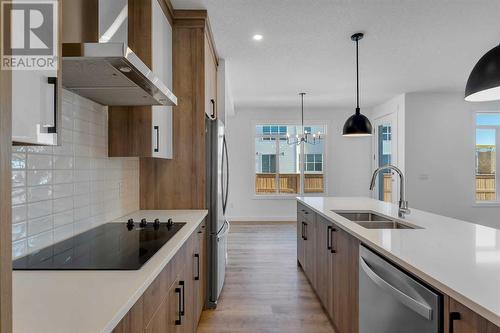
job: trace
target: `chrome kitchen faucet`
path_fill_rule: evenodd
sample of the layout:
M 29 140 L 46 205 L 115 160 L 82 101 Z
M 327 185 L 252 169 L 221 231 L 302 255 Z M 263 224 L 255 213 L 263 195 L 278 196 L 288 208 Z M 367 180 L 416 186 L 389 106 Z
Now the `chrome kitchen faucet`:
M 406 199 L 405 178 L 403 172 L 397 167 L 393 165 L 385 165 L 376 169 L 373 173 L 370 186 L 370 190 L 374 190 L 377 175 L 383 170 L 389 169 L 394 171 L 399 174 L 400 180 L 400 191 L 399 206 L 398 215 L 400 218 L 404 218 L 405 214 L 409 214 L 410 210 L 408 207 L 408 202 Z

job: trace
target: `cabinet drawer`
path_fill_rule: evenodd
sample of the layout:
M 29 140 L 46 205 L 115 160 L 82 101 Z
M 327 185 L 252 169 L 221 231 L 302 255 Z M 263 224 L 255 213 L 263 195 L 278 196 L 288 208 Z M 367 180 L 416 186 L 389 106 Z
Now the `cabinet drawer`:
M 300 213 L 302 217 L 307 220 L 311 222 L 313 222 L 314 218 L 314 214 L 313 210 L 299 203 L 297 203 L 297 212 L 298 216 Z

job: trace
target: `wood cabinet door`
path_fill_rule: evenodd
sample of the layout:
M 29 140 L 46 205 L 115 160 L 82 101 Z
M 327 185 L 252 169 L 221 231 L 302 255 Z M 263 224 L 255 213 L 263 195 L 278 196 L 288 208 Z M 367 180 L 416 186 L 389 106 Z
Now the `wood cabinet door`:
M 333 298 L 332 302 L 333 310 L 333 320 L 339 333 L 358 333 L 358 272 L 359 250 L 359 241 L 338 227 L 334 226 L 332 237 L 332 246 L 335 253 L 332 255 L 332 265 L 333 289 L 331 294 Z
M 206 239 L 205 226 L 203 225 L 198 228 L 197 234 L 197 241 L 195 245 L 194 258 L 194 316 L 194 327 L 196 331 L 196 329 L 204 306 L 205 298 L 205 286 L 206 280 L 205 253 Z
M 180 277 L 180 280 L 184 283 L 183 292 L 183 308 L 184 312 L 183 317 L 183 332 L 190 333 L 194 333 L 196 329 L 195 324 L 195 308 L 194 304 L 195 292 L 194 290 L 196 286 L 195 281 L 195 271 L 194 267 L 195 263 L 194 257 L 195 251 L 195 245 L 198 239 L 195 231 L 190 237 L 187 242 L 187 250 L 188 258 L 185 263 L 183 273 Z
M 113 330 L 112 333 L 133 333 L 142 332 L 144 327 L 143 316 L 143 297 L 141 297 L 134 305 L 125 316 Z
M 299 263 L 305 271 L 305 249 L 304 230 L 304 226 L 305 220 L 302 215 L 303 214 L 297 213 L 297 259 Z
M 169 298 L 165 298 L 153 316 L 153 317 L 144 331 L 146 333 L 156 333 L 173 332 L 177 332 L 173 330 L 169 331 L 169 304 L 170 306 Z M 131 331 L 134 332 L 141 332 L 139 331 Z
M 217 61 L 215 53 L 210 43 L 208 36 L 205 36 L 205 113 L 212 119 L 217 119 Z
M 316 223 L 314 219 L 310 219 L 305 222 L 305 270 L 306 274 L 314 289 L 316 289 L 316 258 L 315 260 L 316 252 Z
M 169 289 L 166 301 L 167 317 L 167 328 L 162 332 L 177 333 L 181 333 L 186 332 L 184 327 L 185 325 L 185 320 L 181 313 L 182 309 L 182 304 L 183 288 L 179 277 L 172 285 Z
M 453 299 L 449 298 L 448 330 L 451 333 L 500 333 L 500 328 L 487 320 L 467 307 Z
M 331 223 L 317 215 L 316 220 L 316 286 L 315 290 L 321 302 L 326 309 L 328 308 L 329 296 L 328 298 L 329 286 L 331 281 L 330 272 L 330 260 L 331 252 L 330 254 L 331 244 L 330 240 L 331 232 Z

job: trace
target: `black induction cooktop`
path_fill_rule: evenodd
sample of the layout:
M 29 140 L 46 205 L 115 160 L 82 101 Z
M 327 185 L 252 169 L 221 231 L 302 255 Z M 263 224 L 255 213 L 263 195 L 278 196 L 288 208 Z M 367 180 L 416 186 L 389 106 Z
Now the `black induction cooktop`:
M 159 223 L 158 219 L 154 224 L 142 222 L 138 224 L 130 220 L 126 223 L 107 223 L 78 235 L 13 261 L 13 270 L 138 270 L 171 238 L 187 223 L 174 223 L 170 221 L 166 223 Z

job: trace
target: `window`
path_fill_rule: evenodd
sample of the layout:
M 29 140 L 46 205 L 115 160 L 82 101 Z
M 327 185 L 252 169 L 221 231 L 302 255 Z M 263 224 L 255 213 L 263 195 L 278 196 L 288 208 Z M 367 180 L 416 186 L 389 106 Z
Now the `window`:
M 496 151 L 497 139 L 500 134 L 500 113 L 476 113 L 476 134 L 475 157 L 475 191 L 476 201 L 481 202 L 498 201 L 497 192 L 498 185 L 497 172 L 497 156 Z
M 326 126 L 308 126 L 303 129 L 308 133 L 321 133 L 323 140 L 315 145 L 306 144 L 296 145 L 288 145 L 287 140 L 287 135 L 294 136 L 303 132 L 300 125 L 269 124 L 256 126 L 255 139 L 255 148 L 256 164 L 255 191 L 257 195 L 279 194 L 284 195 L 294 195 L 308 193 L 325 193 L 324 164 L 324 143 Z
M 261 160 L 261 172 L 264 173 L 275 173 L 276 171 L 276 155 L 266 154 L 261 155 L 262 159 Z
M 305 157 L 305 171 L 310 172 L 322 172 L 323 169 L 322 154 L 306 154 Z

